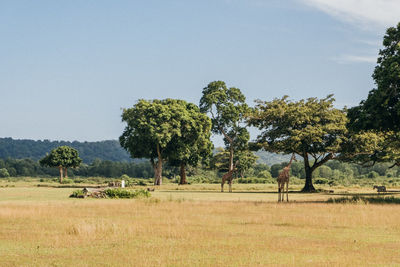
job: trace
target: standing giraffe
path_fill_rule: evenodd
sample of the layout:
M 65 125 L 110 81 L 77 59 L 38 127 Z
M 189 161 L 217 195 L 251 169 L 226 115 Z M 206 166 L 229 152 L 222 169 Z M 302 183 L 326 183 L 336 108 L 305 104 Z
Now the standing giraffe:
M 232 185 L 233 175 L 236 170 L 237 170 L 236 167 L 238 163 L 238 161 L 237 160 L 233 166 L 232 170 L 230 170 L 225 174 L 222 176 L 221 191 L 222 192 L 224 192 L 223 189 L 225 183 L 227 180 L 229 187 L 229 192 L 232 192 Z
M 290 173 L 289 175 L 291 165 L 293 160 L 297 161 L 295 157 L 295 154 L 293 153 L 289 163 L 288 164 L 279 174 L 277 179 L 278 185 L 278 202 L 283 202 L 284 200 L 284 192 L 285 186 L 286 184 L 286 189 L 287 201 L 288 203 L 288 191 L 289 179 Z

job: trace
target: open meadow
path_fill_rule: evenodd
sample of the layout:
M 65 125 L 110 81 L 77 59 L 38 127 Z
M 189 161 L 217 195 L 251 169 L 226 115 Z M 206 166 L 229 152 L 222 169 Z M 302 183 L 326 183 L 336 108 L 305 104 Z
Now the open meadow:
M 204 184 L 180 186 L 172 184 L 164 185 L 152 192 L 152 197 L 145 199 L 71 199 L 67 197 L 75 189 L 69 188 L 37 187 L 37 182 L 18 182 L 8 183 L 4 181 L 0 183 L 0 266 L 258 266 L 273 265 L 306 266 L 356 266 L 375 265 L 400 266 L 400 204 L 365 204 L 361 202 L 349 204 L 325 203 L 330 198 L 357 195 L 375 196 L 376 192 L 366 188 L 335 188 L 335 194 L 324 193 L 306 194 L 292 192 L 289 196 L 291 202 L 278 204 L 274 185 L 246 185 L 234 184 L 232 193 L 220 193 L 218 184 Z M 292 191 L 301 189 L 293 186 Z

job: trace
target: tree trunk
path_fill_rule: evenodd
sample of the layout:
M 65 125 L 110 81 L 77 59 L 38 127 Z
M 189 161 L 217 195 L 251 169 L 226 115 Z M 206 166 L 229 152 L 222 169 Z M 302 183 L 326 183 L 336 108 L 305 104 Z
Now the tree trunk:
M 306 180 L 304 188 L 300 191 L 305 192 L 316 192 L 316 190 L 313 185 L 312 182 L 312 172 L 313 172 L 312 168 L 308 167 L 307 166 L 305 170 L 306 174 Z
M 316 192 L 316 190 L 313 185 L 312 182 L 312 173 L 314 169 L 310 167 L 310 165 L 309 161 L 308 154 L 307 152 L 304 152 L 302 156 L 303 156 L 304 161 L 304 165 L 306 174 L 306 180 L 304 188 L 300 191 L 303 192 Z
M 68 178 L 67 168 L 64 168 L 64 178 Z
M 158 159 L 155 170 L 155 178 L 154 185 L 161 185 L 162 183 L 162 159 L 159 144 L 157 144 L 157 149 Z
M 186 176 L 185 165 L 184 163 L 181 163 L 180 168 L 180 183 L 181 185 L 186 184 L 187 184 Z
M 233 169 L 233 161 L 234 153 L 233 144 L 231 144 L 230 147 L 230 151 L 229 166 L 229 171 L 232 171 Z
M 63 179 L 63 167 L 59 166 L 60 176 L 60 181 L 58 182 L 62 183 Z

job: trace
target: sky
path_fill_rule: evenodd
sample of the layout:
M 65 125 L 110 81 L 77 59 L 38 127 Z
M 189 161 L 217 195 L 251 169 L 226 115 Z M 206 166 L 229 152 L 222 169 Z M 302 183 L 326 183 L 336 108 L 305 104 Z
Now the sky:
M 222 80 L 229 86 L 238 87 L 245 95 L 249 104 L 253 105 L 255 99 L 270 100 L 287 95 L 293 100 L 335 94 L 337 108 L 356 106 L 375 87 L 371 77 L 386 28 L 397 25 L 400 20 L 400 0 L 149 0 L 145 1 L 127 0 L 71 0 L 67 1 L 41 0 L 1 0 L 0 5 L 0 136 L 18 139 L 84 141 L 99 141 L 119 138 L 125 126 L 121 121 L 122 108 L 130 108 L 139 99 L 179 98 L 198 104 L 204 87 L 211 81 Z

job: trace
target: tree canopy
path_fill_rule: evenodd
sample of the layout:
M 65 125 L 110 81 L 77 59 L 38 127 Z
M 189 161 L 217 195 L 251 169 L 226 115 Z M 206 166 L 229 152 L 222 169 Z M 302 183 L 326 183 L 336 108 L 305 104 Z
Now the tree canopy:
M 169 159 L 180 162 L 184 164 L 193 164 L 198 161 L 201 156 L 209 153 L 211 146 L 211 142 L 209 141 L 211 124 L 208 118 L 199 112 L 199 110 L 195 105 L 182 100 L 170 99 L 159 100 L 155 99 L 150 101 L 141 99 L 131 108 L 123 110 L 122 120 L 128 124 L 120 138 L 121 146 L 125 148 L 134 158 L 149 158 L 154 167 L 155 173 L 155 185 L 160 185 L 162 180 L 162 164 Z M 193 151 L 188 150 L 192 145 Z
M 312 175 L 313 171 L 335 157 L 341 151 L 341 145 L 346 137 L 347 130 L 346 126 L 347 120 L 345 111 L 333 108 L 334 97 L 330 95 L 323 99 L 311 98 L 295 102 L 288 100 L 288 96 L 270 101 L 258 101 L 253 113 L 249 117 L 249 125 L 255 126 L 262 131 L 256 140 L 257 147 L 271 152 L 288 154 L 295 153 L 303 157 L 306 175 L 306 181 L 303 191 L 315 191 L 312 182 Z
M 211 135 L 211 122 L 210 118 L 201 112 L 197 106 L 191 103 L 181 102 L 185 107 L 184 113 L 180 114 L 181 116 L 180 120 L 181 126 L 180 131 L 181 129 L 180 135 L 175 135 L 167 147 L 167 151 L 168 161 L 170 165 L 176 166 L 180 166 L 180 184 L 186 184 L 186 173 L 185 169 L 186 165 L 190 165 L 196 167 L 201 160 L 206 161 L 212 154 L 213 145 L 210 139 Z
M 383 39 L 383 49 L 380 50 L 377 65 L 372 76 L 376 84 L 376 88 L 370 91 L 366 100 L 361 101 L 361 104 L 348 110 L 349 123 L 348 126 L 351 133 L 350 139 L 346 147 L 346 160 L 357 162 L 366 165 L 370 165 L 379 162 L 389 161 L 396 165 L 400 165 L 400 23 L 395 27 L 388 28 Z
M 400 131 L 400 23 L 395 27 L 388 28 L 383 40 L 383 49 L 380 50 L 377 61 L 377 65 L 372 76 L 376 84 L 376 88 L 370 91 L 366 100 L 363 100 L 360 105 L 349 109 L 350 127 L 355 130 L 378 130 L 382 131 L 389 130 Z
M 69 168 L 75 168 L 80 166 L 82 159 L 80 158 L 77 150 L 68 146 L 61 146 L 54 149 L 48 154 L 40 160 L 40 164 L 44 166 L 51 167 L 55 167 L 59 168 L 60 174 L 60 182 L 62 182 L 63 177 L 68 177 L 67 170 Z

